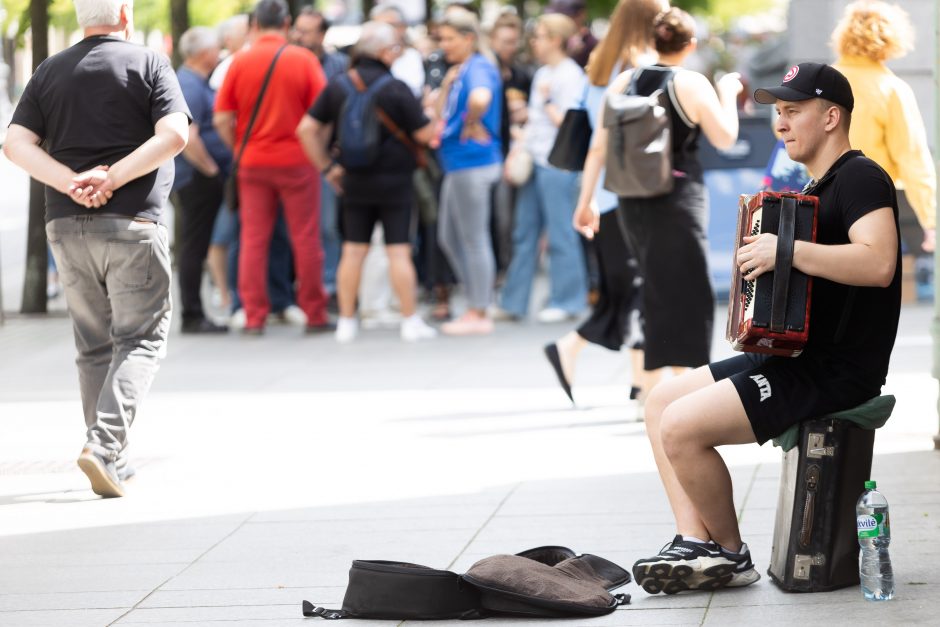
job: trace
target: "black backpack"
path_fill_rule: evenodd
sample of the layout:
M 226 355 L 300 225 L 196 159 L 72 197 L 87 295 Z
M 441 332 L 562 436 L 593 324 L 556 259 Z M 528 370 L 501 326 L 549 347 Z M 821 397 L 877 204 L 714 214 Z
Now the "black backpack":
M 589 554 L 579 555 L 567 547 L 545 546 L 525 551 L 516 555 L 495 555 L 478 561 L 463 575 L 414 564 L 399 562 L 355 560 L 349 573 L 349 581 L 341 609 L 328 609 L 303 601 L 303 616 L 330 619 L 355 618 L 405 620 L 475 619 L 496 616 L 555 618 L 593 617 L 612 613 L 618 606 L 630 603 L 630 596 L 609 592 L 630 582 L 630 573 L 604 558 Z
M 362 169 L 370 166 L 377 160 L 381 146 L 381 122 L 374 102 L 376 94 L 387 84 L 394 80 L 390 74 L 383 74 L 367 87 L 354 69 L 335 78 L 346 93 L 346 98 L 340 113 L 337 134 L 337 142 L 339 150 L 337 161 L 346 169 Z
M 627 90 L 623 93 L 611 93 L 605 98 L 603 124 L 608 130 L 608 146 L 604 188 L 624 198 L 645 198 L 665 195 L 672 191 L 674 184 L 673 172 L 672 125 L 670 92 L 675 73 L 671 68 L 641 67 L 634 70 Z M 657 72 L 660 76 L 650 95 L 637 95 L 637 83 L 643 72 Z

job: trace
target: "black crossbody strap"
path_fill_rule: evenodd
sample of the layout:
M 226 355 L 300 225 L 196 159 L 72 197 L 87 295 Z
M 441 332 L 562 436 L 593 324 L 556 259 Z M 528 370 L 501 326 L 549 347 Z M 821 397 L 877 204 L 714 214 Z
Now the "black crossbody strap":
M 781 203 L 780 218 L 777 239 L 776 259 L 772 295 L 770 331 L 779 333 L 784 331 L 789 283 L 792 267 L 795 242 L 796 198 L 784 196 Z
M 245 149 L 261 106 L 276 64 L 283 51 L 287 48 L 288 44 L 284 44 L 276 53 L 268 69 L 263 82 L 257 99 L 239 149 L 233 164 L 233 170 L 237 169 Z
M 349 614 L 342 610 L 332 610 L 319 606 L 315 606 L 308 601 L 304 600 L 302 603 L 302 612 L 304 617 L 319 617 L 328 620 L 335 620 L 347 617 Z

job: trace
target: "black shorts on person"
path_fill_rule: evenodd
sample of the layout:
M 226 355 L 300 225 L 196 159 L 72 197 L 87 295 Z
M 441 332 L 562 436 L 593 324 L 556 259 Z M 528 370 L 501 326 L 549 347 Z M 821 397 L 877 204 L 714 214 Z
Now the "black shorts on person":
M 729 379 L 736 388 L 759 444 L 776 437 L 798 422 L 856 406 L 880 394 L 880 386 L 865 385 L 857 379 L 847 375 L 845 369 L 821 359 L 804 354 L 797 358 L 770 356 L 751 353 L 743 354 L 710 364 L 709 368 L 715 380 Z
M 410 197 L 405 201 L 367 202 L 343 201 L 340 213 L 341 217 L 341 234 L 344 242 L 368 244 L 371 240 L 373 231 L 377 222 L 382 221 L 385 245 L 404 244 L 411 243 L 415 228 L 415 213 L 412 201 Z

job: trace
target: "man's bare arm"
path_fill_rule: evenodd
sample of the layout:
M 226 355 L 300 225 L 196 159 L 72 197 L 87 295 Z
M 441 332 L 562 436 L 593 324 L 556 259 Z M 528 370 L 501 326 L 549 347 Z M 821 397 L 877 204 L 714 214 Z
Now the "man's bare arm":
M 809 275 L 828 279 L 845 285 L 883 287 L 890 285 L 895 273 L 898 243 L 893 211 L 891 207 L 883 207 L 867 214 L 855 222 L 849 230 L 850 243 L 842 245 L 828 245 L 797 241 L 794 247 L 794 267 Z M 739 248 L 737 260 L 742 272 L 750 279 L 774 269 L 776 252 L 776 235 L 762 234 L 754 237 L 745 237 L 746 245 Z
M 332 125 L 325 125 L 306 113 L 301 119 L 296 130 L 296 134 L 309 161 L 321 172 L 329 167 L 332 160 L 327 149 L 328 144 L 332 129 Z
M 235 140 L 235 125 L 236 117 L 234 111 L 220 111 L 213 114 L 213 124 L 220 137 L 223 142 L 230 150 L 234 150 Z
M 199 134 L 200 130 L 196 124 L 191 124 L 189 130 L 189 134 L 186 148 L 182 152 L 182 157 L 202 174 L 208 177 L 215 177 L 219 172 L 219 168 L 217 163 L 209 153 Z
M 343 195 L 342 183 L 345 172 L 344 168 L 332 159 L 329 150 L 329 145 L 332 136 L 333 124 L 324 124 L 306 113 L 302 118 L 296 130 L 298 138 L 308 159 L 321 173 L 337 194 Z
M 17 124 L 11 124 L 8 130 L 7 137 L 3 146 L 3 153 L 12 162 L 27 172 L 31 177 L 64 194 L 69 193 L 73 178 L 76 174 L 72 169 L 56 160 L 40 147 L 41 139 L 38 135 L 25 127 Z

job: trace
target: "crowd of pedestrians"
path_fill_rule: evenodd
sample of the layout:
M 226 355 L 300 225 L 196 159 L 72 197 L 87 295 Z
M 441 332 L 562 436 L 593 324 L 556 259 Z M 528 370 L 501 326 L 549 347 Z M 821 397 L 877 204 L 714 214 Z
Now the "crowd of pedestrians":
M 510 9 L 485 30 L 470 5 L 453 2 L 420 40 L 411 41 L 405 14 L 391 2 L 375 5 L 355 44 L 341 51 L 325 47 L 330 24 L 321 12 L 305 6 L 292 21 L 286 4 L 280 0 L 261 0 L 249 16 L 235 16 L 214 29 L 194 26 L 181 39 L 178 78 L 194 119 L 187 148 L 177 157 L 173 200 L 178 207 L 175 252 L 180 281 L 182 333 L 225 333 L 231 328 L 259 335 L 271 319 L 305 326 L 312 333 L 334 330 L 338 342 L 352 341 L 359 333 L 358 314 L 372 284 L 360 285 L 375 225 L 381 224 L 390 285 L 401 320 L 401 338 L 412 341 L 438 335 L 419 313 L 418 298 L 423 293 L 431 303 L 430 316 L 444 334 L 487 334 L 495 321 L 524 319 L 529 312 L 533 281 L 546 244 L 551 290 L 536 319 L 549 323 L 578 317 L 587 309 L 592 250 L 570 224 L 579 189 L 579 175 L 549 166 L 546 159 L 566 110 L 584 105 L 584 66 L 598 42 L 585 25 L 585 4 L 579 0 L 555 0 L 542 17 L 527 25 Z M 358 172 L 343 165 L 337 147 L 349 75 L 359 76 L 366 87 L 383 74 L 395 79 L 376 93 L 374 104 L 384 112 L 376 161 Z M 240 206 L 234 211 L 225 203 L 224 186 L 234 175 Z M 262 98 L 258 99 L 265 76 L 281 46 L 293 43 L 280 54 Z M 463 291 L 465 310 L 453 313 L 450 297 L 455 289 Z M 214 303 L 203 303 L 204 267 L 210 278 Z M 523 180 L 512 174 L 513 167 L 526 170 Z M 338 317 L 328 317 L 328 304 Z
M 359 332 L 358 315 L 375 281 L 361 285 L 374 228 L 381 223 L 390 286 L 400 315 L 403 340 L 431 339 L 438 334 L 419 313 L 418 299 L 423 292 L 431 303 L 430 316 L 447 335 L 491 333 L 494 318 L 518 320 L 526 316 L 543 245 L 546 240 L 552 292 L 537 316 L 543 323 L 576 318 L 588 307 L 589 267 L 585 242 L 570 225 L 578 189 L 578 175 L 548 166 L 546 159 L 566 109 L 583 105 L 584 66 L 597 42 L 585 24 L 585 4 L 579 0 L 555 0 L 543 17 L 527 25 L 510 9 L 485 30 L 470 4 L 452 3 L 421 39 L 411 41 L 405 15 L 393 2 L 375 5 L 355 44 L 341 51 L 326 46 L 329 21 L 313 7 L 303 7 L 293 21 L 283 0 L 260 0 L 250 15 L 233 16 L 215 28 L 194 27 L 181 36 L 178 81 L 193 118 L 187 147 L 175 160 L 177 174 L 171 199 L 177 208 L 174 251 L 179 280 L 183 334 L 226 333 L 232 328 L 258 336 L 272 319 L 303 326 L 311 333 L 334 331 L 338 342 L 353 341 Z M 365 88 L 386 75 L 372 103 L 383 112 L 375 161 L 358 170 L 344 165 L 338 144 L 350 76 L 357 76 Z M 465 311 L 452 312 L 451 295 L 456 288 L 464 293 Z M 523 181 L 511 176 L 512 163 L 530 170 Z M 240 203 L 236 208 L 226 191 L 227 181 Z M 204 289 L 206 271 L 212 290 Z

